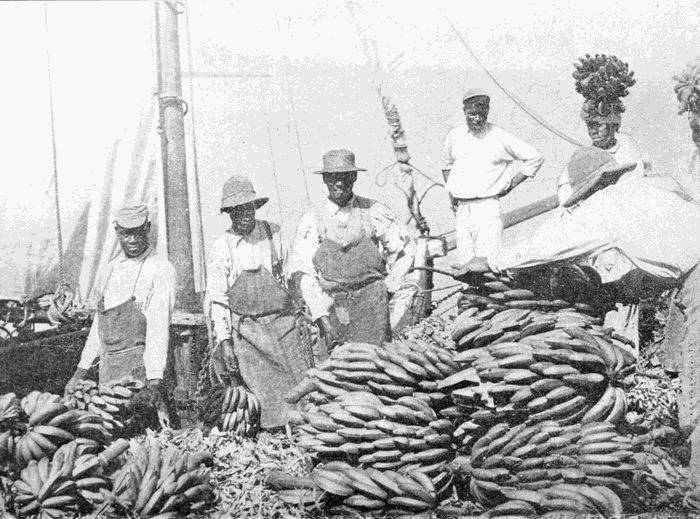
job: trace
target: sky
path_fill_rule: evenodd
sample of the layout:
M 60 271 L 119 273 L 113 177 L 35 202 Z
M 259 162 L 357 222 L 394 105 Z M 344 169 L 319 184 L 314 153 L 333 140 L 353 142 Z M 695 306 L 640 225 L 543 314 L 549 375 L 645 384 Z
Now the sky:
M 682 167 L 690 145 L 686 120 L 676 114 L 672 77 L 699 53 L 696 28 L 700 27 L 700 3 L 693 0 L 488 1 L 302 1 L 243 0 L 229 1 L 188 0 L 189 39 L 184 17 L 180 16 L 184 97 L 188 99 L 192 87 L 194 112 L 185 119 L 189 134 L 197 136 L 205 241 L 208 248 L 224 224 L 215 210 L 221 183 L 233 173 L 246 173 L 273 198 L 263 216 L 281 220 L 288 239 L 305 204 L 304 179 L 314 197 L 322 196 L 320 183 L 312 175 L 325 149 L 339 145 L 354 147 L 359 159 L 374 173 L 393 160 L 375 88 L 380 80 L 401 111 L 415 165 L 437 176 L 440 145 L 449 128 L 460 122 L 459 100 L 463 90 L 478 83 L 493 92 L 492 120 L 537 146 L 547 159 L 540 176 L 505 203 L 512 207 L 548 194 L 552 183 L 573 149 L 534 123 L 494 86 L 451 31 L 448 19 L 461 32 L 485 65 L 514 93 L 548 121 L 576 139 L 587 139 L 578 115 L 581 99 L 573 90 L 572 63 L 583 53 L 607 52 L 629 62 L 639 81 L 627 99 L 623 126 L 649 154 L 656 171 L 665 173 Z M 50 58 L 62 221 L 66 234 L 89 198 L 115 141 L 131 131 L 154 92 L 153 7 L 152 1 L 56 1 L 46 7 L 49 31 L 44 30 L 44 2 L 0 2 L 0 58 L 3 68 L 0 96 L 4 101 L 0 130 L 5 187 L 0 191 L 0 245 L 20 246 L 55 235 L 47 50 Z M 440 232 L 451 228 L 444 194 L 436 190 L 426 199 L 426 210 Z M 402 212 L 403 205 L 396 189 L 377 187 L 373 173 L 360 179 L 358 187 Z M 376 55 L 389 74 L 375 75 L 357 32 L 368 41 L 376 41 Z M 187 58 L 188 39 L 193 63 Z

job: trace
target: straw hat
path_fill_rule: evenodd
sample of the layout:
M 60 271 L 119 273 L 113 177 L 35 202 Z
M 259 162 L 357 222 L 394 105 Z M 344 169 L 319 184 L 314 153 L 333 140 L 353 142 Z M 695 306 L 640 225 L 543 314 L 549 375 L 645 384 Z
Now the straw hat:
M 267 197 L 258 197 L 252 184 L 249 179 L 243 176 L 236 176 L 234 175 L 225 182 L 222 189 L 221 212 L 231 209 L 237 206 L 249 203 L 253 203 L 257 209 L 264 205 L 270 199 Z
M 366 171 L 366 169 L 360 168 L 355 165 L 355 156 L 352 151 L 344 149 L 338 149 L 334 150 L 331 150 L 323 155 L 323 169 L 313 172 L 317 174 L 330 173 L 348 173 L 360 171 Z
M 632 170 L 636 167 L 637 163 L 618 164 L 612 155 L 596 147 L 580 147 L 572 156 L 567 166 L 572 193 L 562 205 L 568 207 L 585 198 L 598 184 L 613 185 L 625 173 Z

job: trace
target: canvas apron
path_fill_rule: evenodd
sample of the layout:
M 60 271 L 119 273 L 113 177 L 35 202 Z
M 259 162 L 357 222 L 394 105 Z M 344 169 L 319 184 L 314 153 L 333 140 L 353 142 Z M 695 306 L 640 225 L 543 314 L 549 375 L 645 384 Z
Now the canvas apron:
M 390 326 L 388 294 L 384 279 L 386 275 L 385 261 L 371 237 L 373 233 L 373 225 L 368 211 L 358 208 L 352 211 L 346 223 L 328 220 L 320 222 L 322 240 L 313 258 L 313 264 L 322 277 L 321 283 L 325 291 L 333 297 L 333 305 L 330 312 L 331 323 L 338 332 L 343 342 L 365 342 L 379 345 L 390 339 Z
M 252 270 L 243 270 L 227 292 L 234 328 L 232 332 L 234 350 L 244 384 L 252 391 L 261 404 L 261 428 L 272 428 L 285 425 L 288 420 L 289 405 L 283 400 L 288 392 L 303 379 L 304 373 L 311 365 L 311 357 L 301 343 L 296 324 L 297 317 L 291 296 L 281 284 L 280 262 L 273 243 L 269 226 L 264 221 L 270 245 L 272 265 L 277 276 L 262 266 Z M 231 241 L 227 239 L 232 257 L 234 253 Z
M 99 376 L 99 384 L 105 384 L 129 377 L 145 382 L 146 374 L 143 356 L 145 349 L 147 325 L 147 319 L 137 304 L 134 295 L 139 278 L 145 262 L 145 257 L 141 262 L 128 299 L 119 305 L 108 309 L 104 309 L 104 293 L 100 296 L 97 307 L 98 313 L 97 319 L 98 333 L 101 345 Z M 164 406 L 161 410 L 172 426 L 178 428 L 177 418 L 174 405 L 170 398 L 167 389 L 168 384 L 164 375 L 163 386 L 163 392 Z M 153 415 L 146 418 L 145 426 L 154 427 L 159 423 L 154 409 Z M 111 269 L 104 283 L 105 288 L 112 273 Z

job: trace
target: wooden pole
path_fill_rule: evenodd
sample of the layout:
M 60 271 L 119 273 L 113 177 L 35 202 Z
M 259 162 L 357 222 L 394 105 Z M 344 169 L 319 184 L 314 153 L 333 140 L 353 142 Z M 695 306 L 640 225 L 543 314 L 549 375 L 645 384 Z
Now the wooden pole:
M 182 97 L 177 4 L 167 0 L 156 0 L 155 5 L 159 103 L 160 109 L 160 127 L 162 143 L 165 210 L 168 257 L 175 267 L 177 274 L 176 311 L 195 313 L 200 311 L 201 305 L 195 292 L 189 200 L 188 194 L 186 164 L 186 149 L 184 123 L 185 104 Z

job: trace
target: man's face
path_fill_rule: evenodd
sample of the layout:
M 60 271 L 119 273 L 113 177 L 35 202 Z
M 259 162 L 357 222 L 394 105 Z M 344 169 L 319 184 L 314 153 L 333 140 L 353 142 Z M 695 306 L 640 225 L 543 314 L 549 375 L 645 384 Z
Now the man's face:
M 593 145 L 594 146 L 601 149 L 609 149 L 615 142 L 615 136 L 618 126 L 615 124 L 598 121 L 594 120 L 586 121 L 588 133 Z
M 347 205 L 352 198 L 353 194 L 353 186 L 357 178 L 357 172 L 346 173 L 323 173 L 323 180 L 326 185 L 329 194 L 327 198 L 340 207 Z
M 253 231 L 255 224 L 256 206 L 252 203 L 248 203 L 236 206 L 228 211 L 232 224 L 232 229 L 235 234 L 244 236 L 249 234 Z
M 464 103 L 463 109 L 469 130 L 474 133 L 480 133 L 484 130 L 488 116 L 490 107 L 489 98 L 480 95 L 479 97 L 473 98 Z
M 696 115 L 690 119 L 690 124 L 692 139 L 697 148 L 700 150 L 700 116 Z
M 151 225 L 149 221 L 137 228 L 125 228 L 115 224 L 115 228 L 120 245 L 127 257 L 135 257 L 141 255 L 149 246 L 149 233 Z

